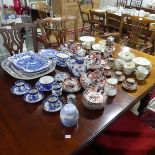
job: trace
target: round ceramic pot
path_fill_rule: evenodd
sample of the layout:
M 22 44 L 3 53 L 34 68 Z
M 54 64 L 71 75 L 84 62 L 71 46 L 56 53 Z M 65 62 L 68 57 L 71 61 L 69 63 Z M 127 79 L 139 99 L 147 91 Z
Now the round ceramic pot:
M 74 104 L 68 103 L 70 104 L 67 104 L 61 109 L 60 114 L 60 118 L 63 125 L 67 127 L 71 127 L 76 125 L 78 121 L 79 115 L 79 114 L 78 110 Z

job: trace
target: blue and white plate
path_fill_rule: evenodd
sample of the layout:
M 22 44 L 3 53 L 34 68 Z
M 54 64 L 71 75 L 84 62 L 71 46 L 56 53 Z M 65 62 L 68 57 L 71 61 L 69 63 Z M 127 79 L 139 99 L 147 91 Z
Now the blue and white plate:
M 60 110 L 61 110 L 62 106 L 62 102 L 63 101 L 59 100 L 55 103 L 54 104 L 50 104 L 47 100 L 44 100 L 43 103 L 43 109 L 48 112 L 56 112 Z
M 56 75 L 54 77 L 55 81 L 61 82 L 62 80 L 62 82 L 66 79 L 70 77 L 70 75 L 68 73 L 64 72 L 60 72 L 56 73 Z
M 18 88 L 15 84 L 11 89 L 11 92 L 16 95 L 22 95 L 27 93 L 31 87 L 31 85 L 29 84 L 25 84 L 25 85 L 22 91 L 20 89 L 20 92 Z
M 37 53 L 44 57 L 50 59 L 56 60 L 56 54 L 58 51 L 54 49 L 43 49 L 41 50 Z
M 52 83 L 50 88 L 49 86 L 47 90 L 47 87 L 44 87 L 43 84 L 42 85 L 39 81 L 34 85 L 41 91 L 46 91 L 44 92 L 52 90 Z
M 48 68 L 49 68 L 51 61 L 45 58 L 38 54 L 33 52 L 34 51 L 31 51 L 27 52 L 16 54 L 10 57 L 9 60 L 11 61 L 15 68 L 27 73 L 32 73 L 42 71 L 47 69 Z
M 40 101 L 44 98 L 44 93 L 43 92 L 39 92 L 38 95 L 38 99 L 32 101 L 30 97 L 30 94 L 28 93 L 24 95 L 24 100 L 29 103 L 36 103 Z

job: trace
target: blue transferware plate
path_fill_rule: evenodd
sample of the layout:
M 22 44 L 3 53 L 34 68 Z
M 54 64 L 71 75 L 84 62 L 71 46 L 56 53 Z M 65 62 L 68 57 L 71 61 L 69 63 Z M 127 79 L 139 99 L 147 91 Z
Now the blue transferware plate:
M 20 91 L 16 88 L 18 87 L 14 85 L 11 89 L 11 92 L 16 95 L 22 95 L 27 93 L 31 87 L 31 85 L 29 84 L 25 84 L 23 91 Z
M 35 85 L 40 91 L 48 91 L 52 90 L 52 88 L 53 82 L 51 85 L 50 89 L 45 88 L 38 80 Z
M 31 51 L 27 52 L 16 54 L 10 57 L 9 60 L 11 61 L 15 68 L 16 68 L 24 72 L 31 73 L 38 72 L 48 68 L 49 67 L 51 62 L 47 59 L 38 54 L 33 52 L 34 51 Z
M 38 99 L 37 100 L 33 100 L 33 102 L 30 98 L 30 94 L 28 93 L 27 92 L 24 96 L 24 100 L 29 103 L 36 103 L 40 101 L 44 98 L 44 93 L 40 91 L 38 94 Z
M 56 60 L 57 58 L 56 59 L 56 54 L 58 51 L 54 49 L 43 49 L 41 50 L 37 53 L 44 57 L 49 59 L 53 59 Z
M 62 106 L 62 102 L 63 101 L 59 100 L 55 103 L 51 104 L 46 100 L 44 100 L 43 103 L 43 109 L 48 112 L 56 112 L 60 110 L 61 110 Z
M 70 75 L 68 73 L 64 72 L 60 72 L 56 73 L 56 75 L 54 77 L 55 81 L 62 82 L 66 79 L 70 77 Z

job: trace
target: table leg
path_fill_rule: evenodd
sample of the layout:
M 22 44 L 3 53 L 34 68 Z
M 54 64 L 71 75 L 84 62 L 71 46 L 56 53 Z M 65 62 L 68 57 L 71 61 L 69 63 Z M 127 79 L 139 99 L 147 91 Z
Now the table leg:
M 140 104 L 137 110 L 138 110 L 139 114 L 140 117 L 144 112 L 146 108 L 149 103 L 151 96 L 151 92 L 149 92 L 145 97 L 141 99 Z

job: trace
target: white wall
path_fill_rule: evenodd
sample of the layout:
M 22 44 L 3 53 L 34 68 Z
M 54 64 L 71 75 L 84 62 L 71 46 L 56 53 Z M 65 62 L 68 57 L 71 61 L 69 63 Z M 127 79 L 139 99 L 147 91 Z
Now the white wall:
M 109 6 L 116 6 L 117 0 L 100 0 L 100 7 Z M 147 4 L 148 3 L 154 1 L 152 0 L 143 0 L 143 6 L 146 6 Z M 130 0 L 128 0 L 129 2 L 130 4 Z

